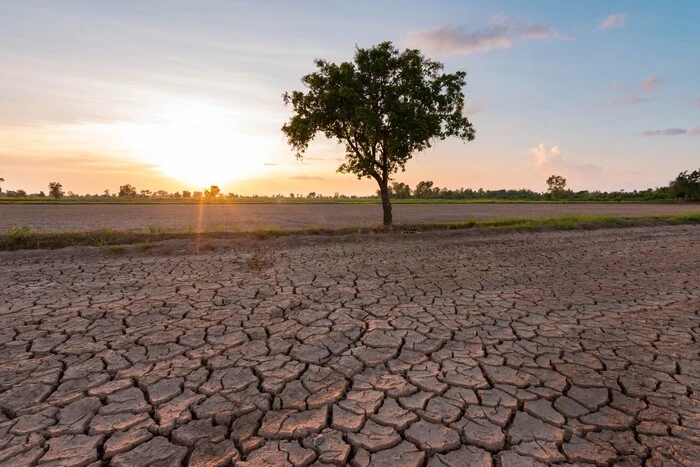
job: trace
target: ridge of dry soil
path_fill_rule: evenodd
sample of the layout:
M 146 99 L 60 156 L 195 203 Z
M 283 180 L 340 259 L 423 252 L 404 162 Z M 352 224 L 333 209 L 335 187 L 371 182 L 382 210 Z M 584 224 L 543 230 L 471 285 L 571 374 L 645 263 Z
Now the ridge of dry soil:
M 332 464 L 418 466 L 584 464 L 613 465 L 698 465 L 700 458 L 700 226 L 676 227 L 475 236 L 455 233 L 317 238 L 291 237 L 265 241 L 226 242 L 195 255 L 177 252 L 184 244 L 171 241 L 169 253 L 157 249 L 118 256 L 93 248 L 0 253 L 0 465 L 230 465 L 239 466 Z

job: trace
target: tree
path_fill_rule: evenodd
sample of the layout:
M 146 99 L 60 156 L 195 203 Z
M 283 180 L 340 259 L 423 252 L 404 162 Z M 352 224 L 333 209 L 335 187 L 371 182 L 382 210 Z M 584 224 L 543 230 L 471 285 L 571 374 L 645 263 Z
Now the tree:
M 119 187 L 119 191 L 118 196 L 121 197 L 132 197 L 132 198 L 136 196 L 136 188 L 129 184 L 127 184 Z
M 50 182 L 49 185 L 49 195 L 55 199 L 59 199 L 59 198 L 63 197 L 64 193 L 62 189 L 62 184 L 58 182 Z
M 433 198 L 435 192 L 432 187 L 435 184 L 431 181 L 420 181 L 416 186 L 414 190 L 414 198 L 425 199 Z
M 0 177 L 0 182 L 4 182 L 5 181 L 4 178 Z M 2 193 L 2 189 L 0 186 L 0 193 Z
M 410 186 L 405 183 L 401 182 L 393 182 L 391 188 L 391 192 L 394 197 L 400 199 L 405 199 L 411 197 L 411 190 Z
M 700 168 L 688 174 L 688 171 L 681 172 L 674 180 L 670 181 L 669 187 L 674 197 L 681 200 L 688 201 L 700 201 Z
M 209 190 L 205 190 L 203 195 L 207 198 L 215 198 L 219 195 L 220 191 L 219 187 L 214 185 L 211 185 Z
M 345 144 L 345 161 L 337 170 L 342 173 L 351 173 L 360 178 L 372 178 L 378 183 L 381 195 L 385 225 L 390 225 L 392 221 L 389 187 L 390 176 L 400 170 L 405 170 L 405 165 L 412 155 L 431 147 L 433 140 L 455 136 L 467 142 L 474 139 L 475 131 L 463 113 L 466 72 L 462 71 L 450 74 L 443 73 L 444 65 L 423 56 L 419 50 L 406 49 L 402 54 L 388 41 L 368 49 L 356 48 L 354 62 L 332 63 L 322 59 L 315 60 L 317 71 L 303 77 L 302 82 L 309 92 L 295 91 L 283 94 L 284 103 L 293 107 L 293 115 L 281 129 L 300 160 L 317 133 Z
M 565 190 L 566 186 L 566 180 L 564 177 L 557 175 L 551 175 L 546 181 L 548 187 L 548 191 L 553 198 L 558 197 Z

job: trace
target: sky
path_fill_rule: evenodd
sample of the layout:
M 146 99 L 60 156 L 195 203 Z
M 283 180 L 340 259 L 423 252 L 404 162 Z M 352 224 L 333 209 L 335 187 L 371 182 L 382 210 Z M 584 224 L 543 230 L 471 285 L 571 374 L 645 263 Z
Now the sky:
M 303 161 L 297 160 L 279 128 L 292 116 L 280 97 L 285 91 L 304 90 L 300 77 L 313 71 L 315 57 L 337 62 L 352 60 L 355 47 L 370 47 L 387 39 L 400 48 L 419 48 L 426 56 L 444 63 L 447 71 L 467 71 L 465 112 L 477 131 L 475 141 L 446 140 L 415 156 L 394 179 L 412 185 L 430 179 L 439 187 L 485 189 L 526 188 L 544 192 L 548 175 L 564 175 L 573 190 L 632 190 L 665 185 L 681 171 L 700 168 L 700 4 L 696 1 L 500 1 L 487 2 L 447 1 L 242 1 L 214 0 L 188 1 L 0 0 L 0 177 L 2 190 L 48 191 L 48 182 L 59 181 L 65 189 L 79 194 L 113 192 L 128 182 L 139 190 L 198 190 L 216 183 L 224 193 L 257 194 L 320 193 L 373 194 L 376 182 L 336 172 L 345 150 L 335 142 L 316 137 Z

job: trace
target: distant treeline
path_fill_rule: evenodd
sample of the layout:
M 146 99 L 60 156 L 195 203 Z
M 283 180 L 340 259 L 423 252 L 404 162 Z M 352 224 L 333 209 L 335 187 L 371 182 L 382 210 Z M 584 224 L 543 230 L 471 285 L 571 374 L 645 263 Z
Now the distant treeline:
M 453 189 L 437 187 L 432 181 L 421 181 L 413 188 L 402 182 L 393 182 L 389 188 L 391 198 L 397 199 L 436 200 L 476 200 L 530 201 L 610 202 L 635 201 L 644 202 L 683 201 L 700 201 L 700 169 L 690 172 L 682 172 L 666 186 L 637 191 L 574 191 L 566 188 L 566 181 L 563 177 L 554 175 L 547 179 L 548 189 L 545 193 L 526 189 L 509 189 L 491 190 L 464 188 Z M 233 193 L 223 194 L 215 184 L 202 191 L 186 191 L 171 193 L 164 190 L 139 190 L 129 184 L 122 185 L 117 193 L 111 193 L 107 189 L 101 194 L 78 195 L 70 191 L 64 192 L 61 183 L 51 181 L 48 194 L 43 192 L 29 194 L 23 190 L 0 192 L 0 197 L 17 199 L 56 198 L 67 198 L 77 200 L 108 200 L 112 199 L 131 200 L 227 200 L 245 199 L 276 200 L 282 199 L 347 200 L 369 200 L 379 198 L 379 192 L 370 196 L 345 195 L 335 192 L 332 196 L 310 191 L 307 195 L 295 193 L 270 195 L 241 195 Z

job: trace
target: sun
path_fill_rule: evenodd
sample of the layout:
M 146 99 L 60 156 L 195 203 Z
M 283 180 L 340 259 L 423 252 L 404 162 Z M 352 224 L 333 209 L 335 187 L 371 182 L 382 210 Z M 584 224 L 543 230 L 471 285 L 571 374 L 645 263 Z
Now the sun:
M 242 127 L 239 115 L 234 110 L 210 104 L 194 102 L 178 102 L 149 115 L 142 120 L 125 125 L 120 132 L 121 146 L 134 157 L 145 163 L 152 164 L 163 175 L 180 180 L 194 187 L 205 187 L 211 185 L 220 185 L 230 181 L 251 179 L 264 169 L 262 149 L 255 136 L 247 134 Z

